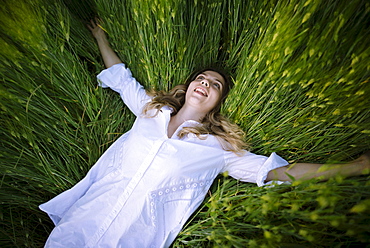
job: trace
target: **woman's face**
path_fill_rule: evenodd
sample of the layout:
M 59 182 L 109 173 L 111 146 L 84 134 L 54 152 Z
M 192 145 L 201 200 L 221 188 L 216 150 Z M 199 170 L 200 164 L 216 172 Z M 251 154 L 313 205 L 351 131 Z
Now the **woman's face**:
M 221 100 L 223 91 L 225 86 L 225 81 L 222 75 L 217 72 L 213 71 L 204 71 L 196 76 L 194 80 L 190 84 L 187 90 L 186 95 L 185 103 L 197 107 L 201 111 L 205 113 L 209 112 L 217 106 Z

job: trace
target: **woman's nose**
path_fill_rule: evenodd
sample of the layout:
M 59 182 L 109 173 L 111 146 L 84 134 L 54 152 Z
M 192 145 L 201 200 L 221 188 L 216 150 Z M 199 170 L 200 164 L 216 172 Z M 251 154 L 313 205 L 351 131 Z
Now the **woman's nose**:
M 204 80 L 200 83 L 203 85 L 207 87 L 209 86 L 209 85 L 208 81 Z

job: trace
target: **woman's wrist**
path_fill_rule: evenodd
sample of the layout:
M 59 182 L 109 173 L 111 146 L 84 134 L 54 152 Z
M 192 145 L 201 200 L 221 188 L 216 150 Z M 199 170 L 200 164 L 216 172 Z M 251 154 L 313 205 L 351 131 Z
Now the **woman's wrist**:
M 108 43 L 108 40 L 106 36 L 104 35 L 98 35 L 100 36 L 96 36 L 95 38 L 98 43 Z

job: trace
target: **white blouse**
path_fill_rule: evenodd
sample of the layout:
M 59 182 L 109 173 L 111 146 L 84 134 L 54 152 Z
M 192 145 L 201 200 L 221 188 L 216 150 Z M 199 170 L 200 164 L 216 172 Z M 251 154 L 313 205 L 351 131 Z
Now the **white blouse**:
M 211 135 L 202 140 L 191 134 L 179 140 L 177 134 L 183 127 L 201 125 L 195 121 L 185 121 L 169 139 L 167 136 L 167 129 L 170 119 L 171 110 L 167 107 L 162 108 L 155 118 L 146 118 L 141 116 L 143 106 L 151 99 L 140 84 L 133 78 L 129 69 L 123 64 L 117 64 L 101 72 L 98 76 L 102 87 L 109 87 L 119 93 L 127 106 L 137 117 L 132 129 L 120 137 L 101 157 L 82 180 L 73 187 L 40 206 L 40 209 L 46 212 L 56 225 L 46 242 L 46 247 L 141 247 L 169 247 L 191 214 L 199 207 L 217 174 L 227 171 L 230 176 L 242 181 L 256 183 L 260 186 L 264 184 L 267 174 L 271 170 L 288 164 L 289 163 L 274 153 L 267 157 L 247 152 L 242 156 L 223 150 L 217 138 Z

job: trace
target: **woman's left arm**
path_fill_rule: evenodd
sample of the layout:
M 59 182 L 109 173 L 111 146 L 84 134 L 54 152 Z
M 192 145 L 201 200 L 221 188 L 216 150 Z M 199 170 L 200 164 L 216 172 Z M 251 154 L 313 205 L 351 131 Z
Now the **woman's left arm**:
M 104 63 L 107 69 L 108 68 L 116 64 L 118 64 L 122 63 L 122 62 L 117 55 L 110 46 L 109 42 L 106 35 L 104 31 L 100 26 L 100 25 L 97 20 L 91 20 L 91 24 L 88 27 L 92 33 L 96 40 L 104 62 Z
M 370 173 L 370 150 L 357 159 L 347 163 L 337 164 L 325 164 L 303 163 L 298 163 L 289 165 L 274 169 L 269 172 L 267 176 L 266 181 L 271 181 L 275 180 L 282 181 L 292 181 L 291 177 L 297 180 L 304 180 L 316 178 L 322 180 L 327 180 L 332 177 L 339 176 L 347 177 L 368 174 Z

